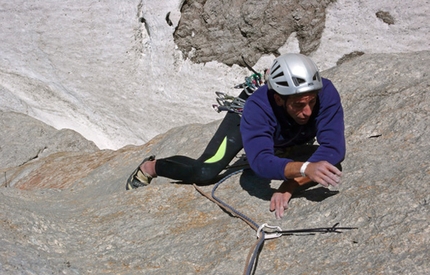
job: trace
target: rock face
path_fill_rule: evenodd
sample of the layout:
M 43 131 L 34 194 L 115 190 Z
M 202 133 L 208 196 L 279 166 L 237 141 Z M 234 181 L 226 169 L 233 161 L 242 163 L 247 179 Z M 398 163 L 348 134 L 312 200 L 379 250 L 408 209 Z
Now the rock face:
M 429 49 L 430 33 L 428 5 L 423 5 L 423 0 L 396 1 L 388 0 L 339 0 L 335 1 L 323 0 L 254 1 L 236 0 L 227 1 L 201 0 L 197 1 L 171 0 L 155 1 L 143 0 L 125 1 L 47 0 L 43 1 L 13 0 L 0 3 L 0 110 L 24 113 L 58 129 L 73 129 L 102 149 L 118 149 L 128 144 L 140 145 L 176 126 L 192 123 L 205 123 L 222 118 L 210 108 L 214 101 L 214 92 L 219 91 L 237 95 L 233 85 L 241 83 L 251 71 L 233 63 L 244 65 L 242 57 L 259 71 L 269 66 L 277 53 L 298 52 L 308 53 L 321 69 L 326 70 L 354 54 L 412 52 Z
M 244 268 L 248 252 L 256 240 L 255 231 L 242 221 L 229 215 L 199 193 L 190 185 L 173 183 L 167 179 L 157 178 L 150 186 L 132 191 L 125 191 L 125 180 L 145 155 L 154 154 L 160 157 L 176 154 L 198 157 L 216 129 L 219 120 L 206 125 L 193 124 L 171 130 L 153 139 L 143 146 L 128 146 L 116 151 L 106 150 L 90 152 L 58 152 L 26 162 L 22 166 L 3 169 L 0 181 L 0 274 L 240 274 Z M 259 224 L 266 223 L 287 229 L 331 226 L 339 222 L 341 226 L 353 226 L 359 229 L 337 234 L 325 234 L 286 236 L 266 241 L 258 259 L 257 274 L 430 274 L 430 268 L 428 264 L 430 239 L 429 212 L 430 161 L 428 155 L 430 144 L 428 137 L 430 52 L 418 52 L 413 54 L 371 55 L 365 54 L 347 61 L 322 74 L 331 79 L 340 92 L 344 104 L 348 154 L 343 164 L 344 172 L 343 185 L 336 191 L 317 186 L 296 195 L 290 202 L 290 208 L 282 220 L 276 220 L 268 210 L 271 193 L 281 182 L 262 180 L 248 170 L 231 177 L 218 188 L 216 195 Z M 23 124 L 23 129 L 12 128 L 7 132 L 2 131 L 2 139 L 12 141 L 3 136 L 16 136 L 15 131 L 28 130 L 29 138 L 38 134 Z M 199 187 L 209 193 L 213 185 Z M 52 137 L 49 144 L 59 142 L 56 137 Z
M 317 49 L 325 26 L 325 9 L 333 0 L 328 0 L 315 2 L 294 0 L 284 1 L 254 1 L 240 0 L 229 3 L 221 3 L 217 0 L 207 1 L 185 1 L 181 9 L 181 18 L 174 34 L 175 42 L 185 55 L 195 62 L 201 63 L 216 60 L 229 65 L 238 64 L 245 65 L 242 56 L 248 62 L 253 65 L 260 59 L 263 54 L 269 54 L 280 55 L 279 50 L 286 42 L 292 33 L 296 33 L 301 53 L 309 55 Z
M 78 133 L 69 129 L 64 129 L 59 131 L 54 128 L 24 114 L 12 112 L 0 112 L 0 127 L 2 130 L 0 137 L 0 152 L 2 156 L 8 156 L 0 158 L 0 168 L 10 168 L 20 166 L 35 159 L 42 158 L 48 155 L 58 152 L 93 152 L 98 151 L 98 147 L 92 142 L 85 139 Z

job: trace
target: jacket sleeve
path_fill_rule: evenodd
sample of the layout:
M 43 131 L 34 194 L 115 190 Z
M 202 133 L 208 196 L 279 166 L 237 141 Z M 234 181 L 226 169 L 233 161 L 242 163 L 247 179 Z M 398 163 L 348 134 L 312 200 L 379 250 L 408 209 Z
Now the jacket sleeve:
M 271 106 L 266 106 L 260 102 L 249 99 L 246 103 L 242 116 L 240 127 L 244 147 L 251 169 L 259 176 L 265 178 L 280 180 L 286 180 L 284 173 L 284 169 L 287 163 L 293 160 L 278 157 L 274 155 L 274 144 L 273 137 L 276 127 L 276 120 L 271 113 Z
M 320 99 L 320 109 L 316 119 L 317 129 L 317 140 L 320 146 L 308 160 L 310 162 L 316 162 L 324 160 L 334 165 L 338 164 L 345 158 L 346 146 L 344 132 L 344 115 L 340 97 L 338 92 L 330 80 L 324 79 L 324 88 L 321 92 Z

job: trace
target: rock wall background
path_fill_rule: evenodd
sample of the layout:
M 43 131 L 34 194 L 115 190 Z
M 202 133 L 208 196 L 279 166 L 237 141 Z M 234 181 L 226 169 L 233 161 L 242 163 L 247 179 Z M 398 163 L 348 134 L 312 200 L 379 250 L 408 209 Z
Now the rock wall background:
M 0 274 L 237 274 L 242 272 L 248 252 L 256 239 L 254 230 L 237 218 L 232 217 L 187 185 L 159 178 L 148 187 L 125 192 L 125 180 L 145 155 L 154 154 L 160 157 L 176 154 L 199 156 L 223 116 L 211 110 L 215 90 L 237 94 L 231 87 L 250 73 L 243 65 L 243 58 L 258 70 L 266 68 L 277 54 L 302 51 L 312 57 L 340 91 L 345 110 L 347 146 L 343 184 L 337 191 L 317 186 L 294 197 L 284 220 L 276 220 L 268 210 L 271 193 L 281 182 L 262 180 L 248 170 L 229 179 L 217 191 L 218 196 L 260 224 L 267 223 L 287 229 L 331 226 L 339 221 L 341 226 L 355 226 L 359 229 L 339 234 L 287 236 L 265 242 L 255 274 L 429 274 L 429 142 L 427 137 L 429 109 L 429 5 L 420 0 L 405 1 L 286 1 L 289 6 L 275 6 L 273 1 L 195 1 L 168 0 L 164 1 L 18 1 L 0 3 L 0 154 Z M 208 193 L 214 185 L 200 187 Z
M 215 91 L 239 94 L 232 86 L 241 83 L 250 71 L 235 64 L 243 64 L 242 56 L 259 71 L 268 66 L 276 54 L 301 51 L 311 56 L 323 70 L 333 67 L 342 58 L 351 54 L 375 53 L 414 52 L 429 49 L 430 33 L 428 21 L 429 5 L 420 0 L 402 1 L 359 1 L 349 0 L 327 1 L 243 1 L 186 1 L 178 0 L 150 1 L 144 0 L 91 2 L 79 0 L 57 1 L 53 0 L 35 1 L 16 0 L 0 2 L 0 110 L 23 113 L 58 129 L 71 129 L 79 133 L 102 149 L 117 149 L 129 144 L 140 145 L 173 127 L 192 123 L 205 123 L 222 118 L 210 108 L 215 101 Z
M 166 179 L 158 178 L 147 187 L 131 191 L 125 191 L 125 180 L 145 155 L 154 154 L 160 157 L 175 154 L 182 154 L 197 157 L 211 137 L 220 121 L 207 124 L 195 124 L 174 128 L 141 146 L 127 146 L 118 150 L 94 150 L 92 143 L 82 143 L 79 151 L 67 152 L 49 144 L 58 144 L 55 135 L 45 135 L 49 142 L 46 150 L 51 150 L 52 154 L 28 161 L 21 165 L 0 170 L 0 270 L 5 274 L 237 274 L 243 271 L 247 254 L 256 239 L 255 231 L 242 221 L 229 215 L 212 202 L 202 196 L 190 185 L 173 183 Z M 429 51 L 405 54 L 366 54 L 347 61 L 322 73 L 332 80 L 340 92 L 345 109 L 347 148 L 347 157 L 343 163 L 344 173 L 343 184 L 336 191 L 317 186 L 294 197 L 284 218 L 277 221 L 269 210 L 270 195 L 280 182 L 262 180 L 248 170 L 227 180 L 216 192 L 219 197 L 260 224 L 267 223 L 288 229 L 331 226 L 338 222 L 343 226 L 355 226 L 359 229 L 337 234 L 325 234 L 288 236 L 266 241 L 259 257 L 255 274 L 429 274 L 430 268 L 428 263 L 430 238 L 429 213 L 429 187 L 430 175 L 428 127 L 430 82 L 428 77 Z M 2 138 L 28 130 L 28 140 L 37 135 L 30 124 L 22 123 L 23 127 L 13 127 L 7 132 L 2 131 Z M 14 119 L 16 124 L 29 119 L 17 114 L 3 114 Z M 34 153 L 21 151 L 26 160 Z M 200 187 L 210 193 L 213 185 Z
M 224 3 L 220 5 L 220 1 L 216 0 L 208 1 L 185 1 L 181 9 L 181 19 L 174 34 L 175 42 L 181 51 L 193 61 L 200 63 L 216 60 L 228 65 L 240 64 L 246 66 L 242 58 L 253 66 L 264 55 L 272 54 L 278 57 L 280 49 L 294 32 L 296 36 L 301 53 L 311 55 L 318 47 L 325 27 L 326 13 L 326 8 L 335 1 L 301 1 L 297 0 L 287 1 L 249 1 L 243 0 L 235 1 L 230 4 Z

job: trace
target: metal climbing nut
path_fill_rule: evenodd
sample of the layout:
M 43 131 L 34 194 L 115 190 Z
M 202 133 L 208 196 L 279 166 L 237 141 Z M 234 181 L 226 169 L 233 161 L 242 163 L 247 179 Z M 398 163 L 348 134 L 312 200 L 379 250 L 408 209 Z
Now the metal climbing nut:
M 283 230 L 278 226 L 271 226 L 266 223 L 264 223 L 258 228 L 257 233 L 257 238 L 260 238 L 260 235 L 263 230 L 264 234 L 264 239 L 270 239 L 277 238 L 282 236 L 282 234 L 280 232 Z M 264 229 L 267 228 L 273 231 L 271 232 L 266 232 Z

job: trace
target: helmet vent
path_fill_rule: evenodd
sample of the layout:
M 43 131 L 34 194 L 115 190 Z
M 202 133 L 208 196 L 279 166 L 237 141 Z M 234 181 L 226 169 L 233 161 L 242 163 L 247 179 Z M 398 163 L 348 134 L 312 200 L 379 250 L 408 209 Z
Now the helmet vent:
M 276 82 L 277 85 L 282 86 L 289 87 L 289 83 L 286 81 L 279 81 L 281 82 Z
M 277 62 L 275 62 L 275 65 L 274 63 L 270 71 L 270 72 L 274 72 L 278 70 L 279 69 L 281 65 Z
M 284 76 L 284 72 L 282 70 L 281 72 L 277 74 L 274 76 L 273 75 L 273 79 L 274 79 Z
M 292 78 L 294 82 L 295 87 L 296 86 L 298 86 L 304 83 L 306 83 L 305 79 L 294 77 Z
M 320 81 L 319 71 L 318 73 L 317 71 L 313 77 L 313 81 Z

